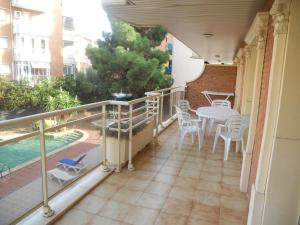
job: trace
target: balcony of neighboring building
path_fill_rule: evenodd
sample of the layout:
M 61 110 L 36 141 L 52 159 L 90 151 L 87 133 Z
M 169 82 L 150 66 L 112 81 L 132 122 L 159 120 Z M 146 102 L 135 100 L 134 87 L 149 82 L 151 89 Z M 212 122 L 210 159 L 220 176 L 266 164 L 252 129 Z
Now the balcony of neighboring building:
M 51 59 L 51 55 L 50 50 L 42 49 L 15 48 L 13 52 L 13 55 L 14 61 L 39 62 L 41 62 L 50 63 Z
M 22 18 L 18 19 L 13 19 L 13 34 L 20 34 L 35 35 L 40 36 L 49 37 L 50 33 L 49 26 L 44 26 L 46 25 L 41 22 L 37 21 L 33 21 L 27 18 Z
M 41 12 L 45 12 L 47 9 L 49 1 L 48 0 L 44 1 L 36 0 L 12 0 L 12 6 L 15 7 L 22 8 L 28 10 L 36 11 Z

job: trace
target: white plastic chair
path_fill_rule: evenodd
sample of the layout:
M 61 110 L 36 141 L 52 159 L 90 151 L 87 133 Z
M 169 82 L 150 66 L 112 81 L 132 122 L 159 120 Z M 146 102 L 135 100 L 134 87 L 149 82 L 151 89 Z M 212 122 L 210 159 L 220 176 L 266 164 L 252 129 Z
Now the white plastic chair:
M 226 107 L 231 108 L 231 102 L 227 100 L 225 100 L 215 99 L 217 100 L 213 100 L 211 104 L 212 107 Z M 215 123 L 225 123 L 226 121 L 217 120 L 213 119 L 210 119 L 209 124 L 209 129 L 208 134 L 210 135 L 214 126 Z
M 179 135 L 179 150 L 180 148 L 181 150 L 184 139 L 187 134 L 191 134 L 192 136 L 192 144 L 194 144 L 194 135 L 195 133 L 198 137 L 198 142 L 199 146 L 198 148 L 200 152 L 204 139 L 204 132 L 203 127 L 205 127 L 205 121 L 207 120 L 201 120 L 201 121 L 193 119 L 192 119 L 190 114 L 186 112 L 184 112 L 178 107 L 176 107 L 177 117 L 178 118 L 179 130 L 178 137 Z M 202 126 L 200 126 L 200 123 L 202 123 Z
M 231 102 L 227 100 L 223 100 L 218 99 L 214 100 L 213 100 L 211 104 L 212 108 L 213 107 L 221 106 L 231 108 Z
M 188 113 L 190 111 L 196 113 L 196 110 L 192 109 L 190 106 L 190 104 L 188 100 L 178 100 L 177 103 L 177 107 L 178 107 L 180 108 L 182 112 L 186 112 Z
M 218 124 L 216 132 L 212 151 L 215 152 L 216 145 L 219 137 L 221 137 L 225 142 L 224 156 L 224 160 L 228 160 L 228 153 L 229 155 L 231 141 L 235 141 L 237 145 L 239 146 L 240 142 L 242 145 L 242 149 L 244 149 L 244 144 L 243 135 L 245 130 L 247 126 L 245 119 L 241 116 L 239 115 L 237 116 L 233 116 L 229 118 L 225 124 L 226 125 L 220 124 Z M 237 147 L 236 151 L 238 152 L 239 148 L 240 147 Z

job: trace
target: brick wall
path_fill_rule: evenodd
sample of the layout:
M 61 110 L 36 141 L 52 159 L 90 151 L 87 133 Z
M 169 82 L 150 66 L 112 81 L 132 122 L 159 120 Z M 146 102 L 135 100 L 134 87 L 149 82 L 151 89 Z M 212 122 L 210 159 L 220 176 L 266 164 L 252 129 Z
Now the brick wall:
M 235 87 L 237 70 L 237 66 L 225 65 L 213 65 L 207 64 L 205 68 L 201 76 L 200 76 L 195 80 L 191 82 L 187 83 L 186 99 L 190 101 L 192 107 L 195 108 L 202 106 L 206 106 L 210 105 L 206 98 L 200 93 L 204 90 L 222 92 L 230 92 L 235 93 Z M 230 100 L 233 105 L 234 97 L 231 97 Z M 214 96 L 214 99 L 221 98 Z
M 273 34 L 272 17 L 270 17 L 269 20 L 267 38 L 266 43 L 266 47 L 264 59 L 263 71 L 261 85 L 259 105 L 258 115 L 256 129 L 253 151 L 250 173 L 248 187 L 248 193 L 250 197 L 251 187 L 255 182 L 256 177 L 259 158 L 264 126 L 266 109 L 268 93 L 268 89 L 270 73 L 272 56 L 273 46 Z M 273 0 L 268 0 L 265 7 L 266 11 L 269 11 L 272 5 Z

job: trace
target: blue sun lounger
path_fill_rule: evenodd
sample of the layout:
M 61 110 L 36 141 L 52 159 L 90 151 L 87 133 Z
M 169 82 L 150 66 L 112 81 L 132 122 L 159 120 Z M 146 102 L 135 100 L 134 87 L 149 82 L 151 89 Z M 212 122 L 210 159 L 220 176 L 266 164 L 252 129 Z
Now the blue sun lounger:
M 83 160 L 86 156 L 86 154 L 85 154 L 81 156 L 76 160 L 66 158 L 59 161 L 58 160 L 57 166 L 61 166 L 62 167 L 66 170 L 68 170 L 72 169 L 74 172 L 79 173 L 84 169 L 86 168 L 86 166 L 83 162 Z

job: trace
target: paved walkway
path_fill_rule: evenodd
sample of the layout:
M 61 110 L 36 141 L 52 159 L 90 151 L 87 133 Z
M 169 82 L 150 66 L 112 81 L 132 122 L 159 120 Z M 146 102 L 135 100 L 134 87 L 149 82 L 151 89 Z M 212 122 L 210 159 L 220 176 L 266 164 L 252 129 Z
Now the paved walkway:
M 55 224 L 60 225 L 123 225 L 127 224 L 146 225 L 245 225 L 247 220 L 248 202 L 245 194 L 239 192 L 239 179 L 241 167 L 242 153 L 234 153 L 234 145 L 227 161 L 223 161 L 224 144 L 220 141 L 215 154 L 211 154 L 212 140 L 207 138 L 202 150 L 198 153 L 196 146 L 184 145 L 182 151 L 176 150 L 177 124 L 175 123 L 159 136 L 159 147 L 145 149 L 134 159 L 135 171 L 129 172 L 125 169 L 120 173 L 112 175 L 97 187 L 59 220 Z

